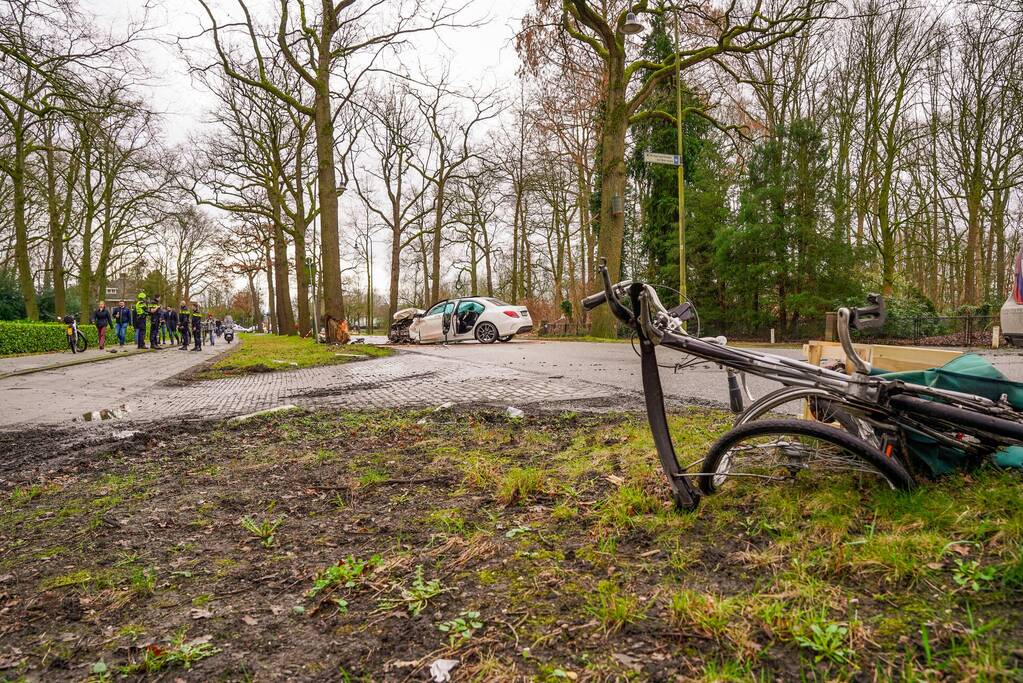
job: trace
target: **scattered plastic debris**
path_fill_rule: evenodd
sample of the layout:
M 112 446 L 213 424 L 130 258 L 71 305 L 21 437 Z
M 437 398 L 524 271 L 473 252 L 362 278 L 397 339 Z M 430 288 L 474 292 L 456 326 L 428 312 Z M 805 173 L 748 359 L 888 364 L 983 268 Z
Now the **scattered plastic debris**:
M 89 422 L 121 418 L 130 411 L 127 404 L 121 404 L 118 408 L 112 409 L 104 409 L 97 411 L 91 411 L 82 414 L 82 420 Z
M 448 659 L 438 659 L 433 662 L 430 667 L 430 674 L 434 683 L 446 683 L 452 679 L 450 673 L 458 664 L 460 660 Z
M 448 401 L 441 404 L 434 408 L 434 412 L 438 412 L 449 409 L 455 405 L 455 403 L 451 401 Z
M 525 413 L 520 409 L 512 406 L 508 406 L 505 411 L 505 415 L 509 418 L 516 419 L 524 417 Z

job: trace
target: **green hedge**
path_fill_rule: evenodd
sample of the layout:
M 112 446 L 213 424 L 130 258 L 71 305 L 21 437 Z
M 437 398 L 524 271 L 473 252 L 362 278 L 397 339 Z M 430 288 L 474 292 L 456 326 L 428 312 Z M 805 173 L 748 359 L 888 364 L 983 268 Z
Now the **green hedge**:
M 5 355 L 59 351 L 68 350 L 65 328 L 63 323 L 52 323 L 21 321 L 0 321 L 0 356 Z M 89 348 L 95 348 L 99 345 L 96 325 L 78 325 L 88 341 Z M 107 344 L 116 343 L 116 327 L 112 326 L 107 330 Z M 127 335 L 129 340 L 134 338 L 134 329 L 129 325 Z

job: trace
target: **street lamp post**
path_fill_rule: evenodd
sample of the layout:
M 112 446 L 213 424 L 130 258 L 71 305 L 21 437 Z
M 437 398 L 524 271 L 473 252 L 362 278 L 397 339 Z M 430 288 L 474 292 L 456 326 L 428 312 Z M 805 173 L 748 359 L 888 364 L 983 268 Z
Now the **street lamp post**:
M 679 20 L 676 13 L 675 22 L 676 80 L 676 117 L 677 143 L 677 192 L 679 219 L 678 224 L 678 237 L 679 281 L 680 303 L 684 300 L 687 294 L 686 281 L 686 261 L 685 238 L 686 229 L 685 212 L 684 146 L 683 119 L 680 60 L 678 56 L 680 49 L 680 31 Z M 621 30 L 624 34 L 629 35 L 637 34 L 643 31 L 645 27 L 639 22 L 634 12 L 628 12 Z
M 682 104 L 680 64 L 679 54 L 680 50 L 680 38 L 679 19 L 676 13 L 675 22 L 676 78 L 676 111 L 677 151 L 679 158 L 679 163 L 677 167 L 678 217 L 678 234 L 679 279 L 680 305 L 684 302 L 687 295 L 686 279 L 686 252 L 685 243 L 686 229 L 685 204 L 684 151 L 683 115 Z

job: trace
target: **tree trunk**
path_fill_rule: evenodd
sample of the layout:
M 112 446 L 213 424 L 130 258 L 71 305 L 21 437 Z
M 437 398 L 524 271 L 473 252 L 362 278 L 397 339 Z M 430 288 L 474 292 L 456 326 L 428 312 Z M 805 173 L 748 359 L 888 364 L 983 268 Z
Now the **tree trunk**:
M 304 159 L 300 149 L 296 155 L 294 184 L 295 190 L 295 209 L 294 232 L 298 319 L 298 333 L 304 337 L 310 335 L 311 327 L 310 296 L 309 269 L 306 263 L 306 239 L 307 221 L 304 200 L 304 182 L 303 165 Z M 303 134 L 300 144 L 304 143 L 305 138 Z
M 391 227 L 392 228 L 391 261 L 389 279 L 388 325 L 393 318 L 398 306 L 400 267 L 401 241 L 401 233 L 400 220 L 395 220 Z
M 80 308 L 80 314 L 84 316 L 89 311 L 90 301 L 90 292 L 92 285 L 91 271 L 93 227 L 93 210 L 89 207 L 85 218 L 83 230 L 81 258 L 78 281 Z
M 51 126 L 45 126 L 46 138 L 45 142 L 47 197 L 50 245 L 50 268 L 54 298 L 54 313 L 59 319 L 66 314 L 66 299 L 64 265 L 64 238 L 60 207 L 57 200 L 56 163 Z
M 605 127 L 601 134 L 601 157 L 600 221 L 597 248 L 599 257 L 605 260 L 612 283 L 621 280 L 621 261 L 624 236 L 624 211 L 614 211 L 614 200 L 624 203 L 626 179 L 625 166 L 625 137 L 628 125 L 622 58 L 612 55 L 610 62 L 609 86 L 607 91 Z M 594 312 L 591 334 L 598 337 L 614 337 L 616 333 L 615 320 L 607 306 L 600 306 Z
M 266 266 L 268 293 L 269 314 L 270 328 L 269 332 L 275 332 L 277 325 L 274 279 L 274 267 L 270 243 L 268 241 L 264 243 L 264 255 Z
M 277 333 L 281 335 L 295 335 L 295 323 L 290 298 L 290 277 L 287 254 L 287 244 L 283 228 L 276 219 L 273 229 L 274 270 L 275 291 L 276 295 Z
M 980 199 L 979 192 L 971 188 L 967 198 L 967 244 L 964 267 L 963 303 L 970 305 L 978 304 L 977 287 L 977 264 L 979 255 L 981 239 L 980 212 Z
M 258 291 L 255 285 L 255 271 L 248 271 L 246 274 L 248 282 L 252 318 L 253 324 L 257 323 L 261 318 L 260 313 Z
M 26 317 L 30 320 L 39 320 L 39 314 L 30 266 L 26 212 L 27 204 L 25 181 L 25 155 L 26 155 L 23 126 L 19 126 L 20 130 L 14 132 L 15 145 L 12 174 L 14 219 L 15 229 L 15 254 L 18 272 L 19 288 L 25 302 Z M 19 112 L 19 119 L 23 122 L 24 116 L 23 112 Z
M 441 276 L 440 263 L 444 205 L 445 198 L 446 172 L 443 166 L 438 170 L 437 193 L 435 200 L 435 218 L 433 231 L 432 260 L 433 275 L 431 292 L 433 301 L 438 301 L 440 297 L 440 284 Z
M 334 154 L 334 125 L 330 102 L 330 34 L 324 29 L 326 36 L 321 42 L 317 67 L 318 86 L 315 90 L 314 101 L 317 161 L 317 181 L 320 209 L 319 219 L 320 225 L 322 270 L 325 326 L 328 344 L 342 341 L 335 331 L 336 327 L 345 317 L 342 288 L 338 217 L 338 193 Z M 332 11 L 329 0 L 324 0 L 324 8 L 328 14 Z
M 992 215 L 991 230 L 994 234 L 996 243 L 995 254 L 994 293 L 995 303 L 1002 303 L 1007 296 L 1006 287 L 1009 280 L 1009 270 L 1006 260 L 1005 221 L 1005 207 L 1008 195 L 1008 190 L 995 190 L 992 202 Z

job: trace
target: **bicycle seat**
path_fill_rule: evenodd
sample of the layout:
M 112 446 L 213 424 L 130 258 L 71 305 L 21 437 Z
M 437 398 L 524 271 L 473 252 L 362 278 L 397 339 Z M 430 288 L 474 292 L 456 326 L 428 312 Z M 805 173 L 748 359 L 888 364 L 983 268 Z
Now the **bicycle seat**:
M 867 294 L 867 299 L 870 305 L 864 307 L 854 308 L 850 309 L 849 322 L 849 327 L 852 329 L 862 330 L 867 329 L 878 329 L 884 325 L 886 318 L 886 309 L 883 297 L 879 294 L 873 293 Z

